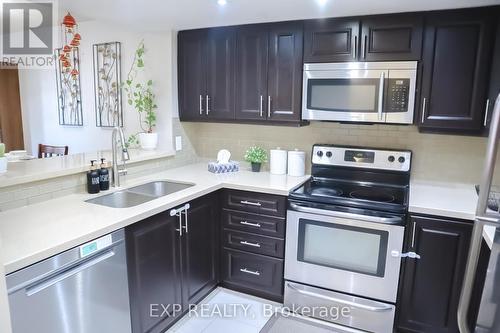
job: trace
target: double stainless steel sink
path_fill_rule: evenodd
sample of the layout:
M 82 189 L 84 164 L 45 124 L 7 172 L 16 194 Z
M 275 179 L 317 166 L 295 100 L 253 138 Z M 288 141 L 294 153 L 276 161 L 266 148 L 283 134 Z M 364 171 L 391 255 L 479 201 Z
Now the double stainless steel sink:
M 155 181 L 127 189 L 115 192 L 102 196 L 86 200 L 86 202 L 116 208 L 126 208 L 135 206 L 185 189 L 194 186 L 194 184 L 173 182 L 169 181 Z

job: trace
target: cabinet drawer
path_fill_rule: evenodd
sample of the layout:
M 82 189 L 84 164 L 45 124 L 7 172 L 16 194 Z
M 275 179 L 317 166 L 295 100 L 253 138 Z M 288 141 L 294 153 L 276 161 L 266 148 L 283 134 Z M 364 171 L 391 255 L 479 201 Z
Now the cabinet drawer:
M 249 232 L 261 235 L 266 235 L 280 238 L 284 238 L 285 232 L 285 220 L 281 218 L 276 218 L 248 213 L 223 209 L 223 227 Z
M 223 206 L 226 208 L 261 214 L 283 217 L 286 217 L 286 197 L 274 195 L 253 192 L 234 190 L 226 190 L 223 195 Z
M 224 252 L 224 261 L 223 276 L 224 282 L 246 289 L 252 290 L 258 293 L 262 293 L 276 295 L 282 295 L 283 289 L 283 260 L 260 255 L 227 249 L 225 247 Z
M 234 231 L 225 229 L 223 237 L 224 246 L 235 249 L 266 255 L 282 258 L 284 257 L 284 240 L 265 236 L 256 235 L 244 232 Z

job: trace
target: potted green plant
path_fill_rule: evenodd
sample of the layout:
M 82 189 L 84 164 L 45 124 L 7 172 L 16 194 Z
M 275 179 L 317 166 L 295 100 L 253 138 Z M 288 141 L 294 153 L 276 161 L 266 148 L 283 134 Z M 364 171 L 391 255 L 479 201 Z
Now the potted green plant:
M 1 143 L 0 144 L 0 174 L 6 172 L 7 170 L 7 158 L 5 155 L 5 144 Z
M 262 148 L 257 146 L 254 146 L 249 148 L 246 152 L 244 157 L 246 161 L 251 163 L 252 171 L 255 172 L 259 172 L 261 168 L 262 163 L 268 162 L 267 161 L 267 151 Z
M 155 96 L 152 89 L 154 81 L 150 80 L 146 82 L 138 82 L 138 75 L 139 71 L 143 70 L 145 65 L 144 60 L 145 48 L 144 41 L 141 41 L 138 46 L 135 52 L 133 62 L 127 76 L 127 81 L 123 84 L 123 88 L 126 93 L 128 104 L 134 107 L 139 115 L 140 125 L 142 131 L 130 136 L 128 140 L 128 145 L 134 144 L 140 144 L 141 148 L 147 150 L 152 150 L 156 149 L 158 142 L 158 133 L 153 132 L 156 122 L 156 112 L 157 106 L 155 102 Z

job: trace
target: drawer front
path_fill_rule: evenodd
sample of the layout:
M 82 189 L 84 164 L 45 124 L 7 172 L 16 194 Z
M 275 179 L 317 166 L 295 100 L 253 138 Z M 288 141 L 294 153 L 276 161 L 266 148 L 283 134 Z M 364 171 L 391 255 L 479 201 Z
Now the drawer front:
M 260 255 L 228 249 L 224 248 L 224 268 L 223 277 L 224 281 L 235 285 L 269 294 L 282 295 L 283 289 L 283 260 Z
M 267 255 L 280 258 L 284 258 L 284 240 L 270 237 L 252 234 L 244 232 L 234 231 L 225 229 L 223 235 L 224 246 L 230 248 L 246 251 L 259 254 Z
M 285 238 L 285 219 L 271 217 L 236 211 L 224 209 L 222 218 L 224 227 L 241 231 L 245 231 L 261 235 L 266 235 L 281 238 Z
M 234 190 L 225 190 L 223 197 L 223 205 L 225 208 L 255 213 L 282 217 L 286 217 L 286 197 L 274 195 L 253 192 Z

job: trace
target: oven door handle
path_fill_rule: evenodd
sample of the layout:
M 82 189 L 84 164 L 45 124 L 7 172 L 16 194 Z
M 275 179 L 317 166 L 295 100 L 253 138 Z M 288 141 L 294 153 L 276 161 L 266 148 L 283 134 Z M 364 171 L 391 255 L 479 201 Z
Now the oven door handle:
M 379 306 L 372 306 L 361 304 L 354 302 L 334 297 L 323 295 L 316 293 L 300 289 L 288 283 L 288 287 L 301 294 L 312 297 L 319 298 L 333 302 L 351 306 L 351 307 L 365 310 L 373 312 L 382 312 L 392 310 L 392 307 L 387 305 L 378 307 Z
M 402 218 L 398 216 L 387 218 L 389 217 L 381 217 L 358 214 L 328 210 L 319 209 L 315 208 L 307 207 L 294 203 L 290 203 L 290 207 L 294 210 L 300 212 L 315 214 L 323 215 L 342 218 L 352 219 L 364 221 L 371 222 L 386 224 L 397 224 L 401 222 Z

